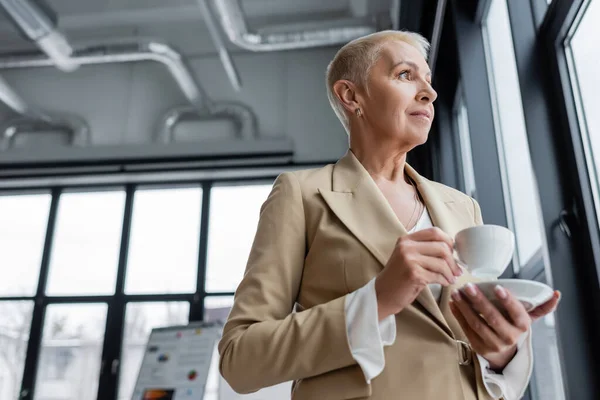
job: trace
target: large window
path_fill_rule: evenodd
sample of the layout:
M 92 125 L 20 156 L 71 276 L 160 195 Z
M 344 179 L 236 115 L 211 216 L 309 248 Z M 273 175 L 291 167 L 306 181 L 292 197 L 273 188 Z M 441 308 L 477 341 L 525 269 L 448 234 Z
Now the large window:
M 600 223 L 600 182 L 599 178 L 600 168 L 600 115 L 598 111 L 600 107 L 600 75 L 597 70 L 597 65 L 600 58 L 600 48 L 595 40 L 600 34 L 600 27 L 598 23 L 600 19 L 600 1 L 586 1 L 582 7 L 578 20 L 574 25 L 567 39 L 566 45 L 572 84 L 574 91 L 578 117 L 583 142 L 587 160 L 589 173 L 592 179 L 593 192 L 595 199 L 597 215 Z
M 114 293 L 117 271 L 125 195 L 121 189 L 117 191 L 70 193 L 62 193 L 59 206 L 46 291 L 48 295 L 97 295 Z
M 471 141 L 467 107 L 465 103 L 462 86 L 459 83 L 457 90 L 453 111 L 453 116 L 455 135 L 458 139 L 458 147 L 457 151 L 460 155 L 459 160 L 461 175 L 462 190 L 471 197 L 477 198 L 476 193 L 476 186 L 472 154 Z
M 17 399 L 20 393 L 25 362 L 26 353 L 29 336 L 33 307 L 33 301 L 2 301 L 0 304 L 0 383 L 0 399 Z
M 54 189 L 52 193 L 0 193 L 0 269 L 3 279 L 0 283 L 0 399 L 17 400 L 22 389 L 33 390 L 33 398 L 40 400 L 95 399 L 99 393 L 103 399 L 130 400 L 149 333 L 155 327 L 185 324 L 189 321 L 203 317 L 206 321 L 225 320 L 231 307 L 234 293 L 243 275 L 262 206 L 272 187 L 272 177 L 261 181 L 243 182 L 194 182 L 178 185 Z M 215 357 L 205 399 L 214 400 L 231 395 L 229 387 L 219 376 Z M 33 348 L 34 360 L 26 360 L 28 346 Z M 121 338 L 121 343 L 115 348 L 116 338 Z M 37 323 L 42 329 L 30 330 Z M 282 390 L 289 392 L 289 384 Z M 260 392 L 269 397 L 269 391 Z
M 503 175 L 503 185 L 506 196 L 507 212 L 510 227 L 515 233 L 517 243 L 515 255 L 515 269 L 517 273 L 519 268 L 526 265 L 542 247 L 542 233 L 536 193 L 537 189 L 532 167 L 525 125 L 512 36 L 506 0 L 492 0 L 488 13 L 483 25 L 487 64 L 490 78 L 496 135 Z
M 520 276 L 538 271 L 531 279 L 550 283 L 553 277 L 545 275 L 544 268 L 543 247 L 545 243 L 544 231 L 540 210 L 538 188 L 533 171 L 526 129 L 510 20 L 506 0 L 492 0 L 488 14 L 484 21 L 483 28 L 486 57 L 490 80 L 496 137 L 502 174 L 509 227 L 514 231 L 516 239 L 516 248 L 514 262 L 515 275 Z M 553 315 L 549 315 L 535 323 L 532 328 L 535 364 L 530 387 L 531 394 L 534 399 L 553 400 L 561 400 L 565 398 L 558 347 Z
M 60 400 L 75 400 L 91 398 L 95 398 L 98 388 L 98 380 L 100 372 L 102 347 L 106 322 L 107 308 L 105 304 L 54 304 L 47 307 L 43 329 L 43 340 L 38 365 L 35 394 L 34 399 L 50 399 L 60 392 Z
M 126 306 L 125 323 L 121 357 L 121 361 L 118 400 L 130 400 L 133 392 L 139 369 L 141 365 L 146 346 L 146 342 L 152 329 L 163 326 L 176 325 L 183 325 L 188 323 L 189 309 L 189 303 L 185 302 L 153 302 L 149 303 L 130 303 Z
M 267 197 L 272 185 L 234 186 L 217 186 L 212 189 L 209 225 L 208 251 L 206 289 L 207 293 L 216 292 L 233 292 L 242 279 L 258 222 L 260 207 Z
M 196 290 L 202 190 L 198 187 L 189 188 L 139 189 L 135 192 L 131 233 L 125 287 L 125 292 L 129 294 L 150 293 L 192 293 Z M 178 273 L 172 273 L 175 268 Z
M 49 194 L 33 194 L 29 195 L 12 195 L 0 196 L 0 277 L 0 296 L 32 296 L 36 293 L 39 275 L 51 197 Z

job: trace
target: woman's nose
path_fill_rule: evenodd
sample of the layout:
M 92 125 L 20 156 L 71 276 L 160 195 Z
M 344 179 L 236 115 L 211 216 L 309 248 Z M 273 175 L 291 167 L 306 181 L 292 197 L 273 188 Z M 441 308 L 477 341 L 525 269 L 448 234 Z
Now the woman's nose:
M 417 96 L 417 100 L 421 102 L 429 102 L 433 103 L 436 99 L 437 97 L 437 93 L 428 83 L 427 86 L 420 91 Z

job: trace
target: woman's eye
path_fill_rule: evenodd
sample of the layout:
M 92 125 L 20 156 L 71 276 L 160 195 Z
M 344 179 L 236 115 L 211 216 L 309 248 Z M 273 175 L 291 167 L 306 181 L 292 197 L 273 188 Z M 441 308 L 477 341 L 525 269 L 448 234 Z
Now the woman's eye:
M 403 79 L 409 79 L 410 75 L 410 71 L 406 70 L 401 72 L 400 72 L 397 77 Z

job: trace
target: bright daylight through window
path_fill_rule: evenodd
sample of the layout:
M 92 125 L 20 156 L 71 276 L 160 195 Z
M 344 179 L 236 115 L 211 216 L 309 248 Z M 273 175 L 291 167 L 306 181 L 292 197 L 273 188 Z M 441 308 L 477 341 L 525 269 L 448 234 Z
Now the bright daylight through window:
M 458 94 L 455 101 L 454 110 L 454 120 L 455 128 L 458 134 L 460 160 L 460 164 L 462 168 L 462 175 L 464 183 L 464 189 L 467 194 L 473 197 L 476 197 L 476 186 L 472 155 L 471 142 L 467 109 L 462 91 L 462 87 L 459 84 L 457 91 Z
M 582 136 L 594 193 L 598 218 L 600 223 L 600 99 L 600 75 L 597 70 L 597 66 L 600 59 L 600 47 L 595 39 L 600 37 L 600 1 L 586 1 L 582 9 L 579 24 L 575 24 L 572 34 L 567 43 L 567 52 L 570 56 L 569 63 L 572 84 L 576 97 L 576 103 Z
M 509 217 L 509 227 L 514 230 L 517 242 L 516 251 L 518 264 L 516 269 L 525 265 L 542 246 L 541 225 L 536 195 L 537 189 L 532 168 L 524 118 L 512 36 L 506 0 L 492 0 L 488 15 L 484 25 L 484 37 L 486 41 L 487 62 L 490 73 L 490 83 L 492 87 L 492 98 L 500 158 L 505 175 L 504 190 L 507 194 L 507 213 Z

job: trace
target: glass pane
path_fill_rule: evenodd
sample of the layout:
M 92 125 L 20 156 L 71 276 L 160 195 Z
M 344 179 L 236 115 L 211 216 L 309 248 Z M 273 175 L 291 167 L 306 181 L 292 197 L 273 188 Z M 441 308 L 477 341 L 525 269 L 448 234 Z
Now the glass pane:
M 124 335 L 121 362 L 118 398 L 120 400 L 130 400 L 134 389 L 135 384 L 144 354 L 146 344 L 151 330 L 156 327 L 175 325 L 183 325 L 188 323 L 189 311 L 189 302 L 152 302 L 150 303 L 129 303 L 126 307 Z
M 30 329 L 33 310 L 33 302 L 27 301 L 6 301 L 0 303 L 0 399 L 18 399 L 20 393 Z
M 538 320 L 532 325 L 533 341 L 532 340 L 535 363 L 532 379 L 532 389 L 535 399 L 552 400 L 564 400 L 565 398 L 559 354 L 553 313 L 545 317 Z
M 260 209 L 270 193 L 272 185 L 268 185 L 230 186 L 214 187 L 211 192 L 207 262 L 207 275 L 205 288 L 207 292 L 234 292 L 243 276 L 258 222 Z
M 457 98 L 454 114 L 455 122 L 459 138 L 461 162 L 464 184 L 465 182 L 465 192 L 470 196 L 475 197 L 476 187 L 472 155 L 471 143 L 467 108 L 462 95 L 462 88 L 459 87 L 460 94 Z
M 216 347 L 211 361 L 204 400 L 235 399 L 259 399 L 270 400 L 289 399 L 291 390 L 291 382 L 286 382 L 260 390 L 254 393 L 246 395 L 241 395 L 235 392 L 224 379 L 220 376 L 218 368 L 219 357 Z M 205 320 L 210 321 L 220 320 L 225 321 L 233 304 L 233 296 L 210 296 L 205 299 Z
M 101 356 L 106 322 L 107 306 L 103 304 L 61 304 L 47 306 L 43 332 L 43 337 L 36 381 L 35 399 L 45 400 L 50 399 L 70 400 L 95 399 L 97 395 L 101 361 Z
M 600 49 L 595 40 L 589 40 L 600 35 L 600 1 L 591 1 L 583 14 L 579 25 L 574 33 L 570 44 L 573 60 L 571 71 L 576 93 L 579 92 L 581 101 L 578 105 L 578 109 L 588 161 L 590 171 L 595 189 L 595 196 L 598 218 L 600 218 L 600 195 L 598 191 L 600 183 L 600 112 L 600 100 L 598 96 L 600 92 L 600 76 L 597 71 L 596 65 L 600 57 Z
M 125 291 L 130 294 L 151 293 L 179 293 L 194 292 L 196 288 L 202 192 L 201 187 L 189 188 L 147 189 L 136 191 L 135 195 L 125 287 Z
M 229 314 L 231 308 L 233 304 L 233 296 L 210 296 L 205 298 L 204 307 L 204 321 L 220 321 L 225 322 Z
M 488 15 L 485 22 L 487 61 L 490 71 L 495 107 L 495 119 L 500 150 L 500 160 L 506 175 L 504 190 L 507 192 L 509 200 L 509 214 L 512 219 L 511 227 L 515 233 L 517 242 L 516 255 L 519 266 L 524 266 L 542 245 L 541 223 L 536 198 L 537 185 L 534 178 L 526 132 L 510 24 L 506 0 L 492 0 Z
M 48 295 L 104 295 L 114 293 L 117 272 L 123 220 L 125 191 L 107 191 L 103 192 L 63 193 L 60 198 L 49 269 L 48 284 L 46 291 Z
M 225 322 L 233 304 L 233 296 L 210 296 L 205 298 L 204 305 L 204 320 L 209 322 L 216 321 L 220 321 Z M 215 346 L 215 350 L 211 361 L 204 400 L 218 400 L 221 398 L 219 395 L 219 389 L 221 385 L 228 385 L 220 375 L 218 368 L 218 362 L 219 358 L 217 346 Z M 224 398 L 230 399 L 231 397 L 221 397 Z M 242 396 L 238 394 L 235 394 L 235 396 Z
M 0 196 L 0 277 L 0 296 L 33 296 L 37 289 L 38 282 L 51 198 L 50 194 Z

